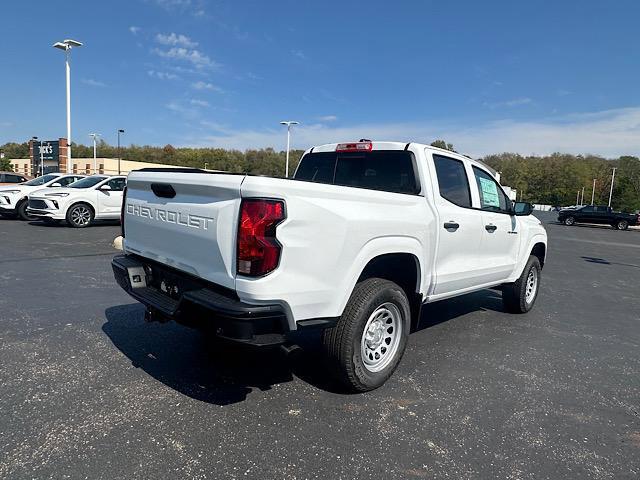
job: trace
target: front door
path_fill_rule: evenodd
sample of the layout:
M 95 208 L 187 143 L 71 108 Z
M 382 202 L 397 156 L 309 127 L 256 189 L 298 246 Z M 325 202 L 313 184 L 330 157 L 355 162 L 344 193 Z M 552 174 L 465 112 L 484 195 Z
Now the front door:
M 99 211 L 100 216 L 104 218 L 118 218 L 120 215 L 123 198 L 123 192 L 126 181 L 126 177 L 117 177 L 111 179 L 102 185 L 108 185 L 111 189 L 104 190 L 99 187 L 97 187 Z
M 474 166 L 473 172 L 482 214 L 482 254 L 485 264 L 485 278 L 487 282 L 501 282 L 511 275 L 518 259 L 519 239 L 520 232 L 518 217 L 511 214 L 511 202 L 500 186 L 490 174 L 484 170 Z

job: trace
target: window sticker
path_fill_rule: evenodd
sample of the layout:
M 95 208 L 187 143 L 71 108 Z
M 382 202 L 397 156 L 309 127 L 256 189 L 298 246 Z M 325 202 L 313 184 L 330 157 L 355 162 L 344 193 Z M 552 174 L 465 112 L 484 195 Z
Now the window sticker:
M 481 188 L 482 202 L 482 206 L 489 206 L 496 207 L 500 208 L 500 204 L 497 187 L 496 183 L 488 179 L 483 178 L 479 176 L 479 180 Z

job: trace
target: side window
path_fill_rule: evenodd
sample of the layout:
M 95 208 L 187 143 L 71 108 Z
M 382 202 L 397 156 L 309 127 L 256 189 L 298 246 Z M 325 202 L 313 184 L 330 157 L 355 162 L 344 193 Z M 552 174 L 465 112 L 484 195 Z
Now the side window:
M 473 169 L 480 197 L 481 208 L 484 210 L 504 212 L 509 211 L 510 200 L 499 185 L 491 175 L 481 169 L 474 166 Z
M 21 177 L 17 175 L 7 174 L 5 174 L 4 177 L 4 182 L 9 183 L 20 183 L 23 181 Z
M 608 213 L 609 210 L 608 207 L 602 206 L 598 206 L 597 208 L 596 206 L 596 211 L 600 213 Z
M 57 180 L 57 182 L 61 184 L 62 187 L 66 187 L 67 186 L 75 181 L 76 181 L 76 177 L 75 177 L 69 176 L 71 177 L 63 177 Z
M 112 192 L 113 191 L 123 191 L 126 183 L 126 179 L 124 178 L 118 178 L 110 180 L 107 184 L 111 187 Z
M 469 184 L 465 168 L 463 162 L 458 160 L 443 156 L 434 154 L 433 157 L 438 180 L 440 195 L 447 200 L 461 207 L 471 207 L 471 198 Z
M 586 206 L 581 209 L 582 214 L 583 213 L 593 213 L 595 210 L 596 209 L 592 206 Z

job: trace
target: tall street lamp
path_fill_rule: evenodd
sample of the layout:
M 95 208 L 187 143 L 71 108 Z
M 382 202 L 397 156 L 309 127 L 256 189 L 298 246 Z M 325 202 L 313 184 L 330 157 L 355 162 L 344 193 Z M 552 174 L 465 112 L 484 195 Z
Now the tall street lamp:
M 72 48 L 84 45 L 78 41 L 70 39 L 65 39 L 64 41 L 53 44 L 53 47 L 65 51 L 66 62 L 66 102 L 67 124 L 67 173 L 70 173 L 72 168 L 71 135 L 71 121 L 70 86 L 70 52 Z
M 596 181 L 595 177 L 593 180 L 592 193 L 591 205 L 595 204 L 594 203 L 594 198 L 596 182 Z
M 608 206 L 610 207 L 611 205 L 613 188 L 614 188 L 615 173 L 617 168 L 615 166 L 613 169 L 611 185 L 609 199 Z
M 97 170 L 97 151 L 96 138 L 101 135 L 97 133 L 90 133 L 89 136 L 92 137 L 93 141 L 93 154 L 94 164 L 93 166 L 94 174 L 98 173 Z
M 286 158 L 285 177 L 288 178 L 289 174 L 289 164 L 290 142 L 290 136 L 291 126 L 293 125 L 297 125 L 300 123 L 296 121 L 281 121 L 280 124 L 282 125 L 286 125 L 287 127 L 287 141 Z
M 118 146 L 117 144 L 118 156 L 118 175 L 122 174 L 121 173 L 121 160 L 120 141 L 120 135 L 124 133 L 124 129 L 118 129 L 117 131 L 117 135 L 118 141 L 117 139 Z

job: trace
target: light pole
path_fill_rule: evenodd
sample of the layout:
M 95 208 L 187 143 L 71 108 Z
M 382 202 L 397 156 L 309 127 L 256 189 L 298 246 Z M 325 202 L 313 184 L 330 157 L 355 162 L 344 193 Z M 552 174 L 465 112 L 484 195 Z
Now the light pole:
M 117 145 L 118 155 L 118 175 L 122 174 L 121 173 L 121 160 L 120 141 L 120 135 L 124 133 L 124 129 L 118 129 L 117 131 L 117 135 L 118 141 L 117 139 L 118 147 Z
M 592 194 L 591 205 L 595 204 L 594 203 L 594 196 L 595 190 L 596 180 L 595 178 L 593 179 Z
M 97 133 L 90 133 L 89 136 L 92 137 L 93 141 L 93 154 L 94 164 L 93 166 L 94 174 L 97 174 L 97 151 L 96 138 L 101 135 Z
M 296 121 L 281 121 L 280 124 L 282 125 L 286 125 L 287 127 L 287 142 L 286 157 L 285 178 L 288 178 L 289 174 L 289 164 L 290 138 L 290 134 L 291 126 L 293 125 L 297 125 L 300 123 Z
M 614 184 L 616 168 L 615 166 L 613 169 L 611 185 L 609 199 L 608 206 L 610 207 L 611 205 L 612 195 Z
M 581 195 L 581 199 L 580 204 L 583 205 L 584 203 L 584 195 L 585 187 L 582 187 Z
M 580 190 L 578 190 L 577 193 L 576 202 L 576 206 L 580 205 L 579 204 Z
M 71 115 L 70 82 L 70 52 L 72 48 L 82 46 L 82 43 L 71 39 L 66 39 L 62 42 L 56 42 L 53 47 L 65 51 L 66 62 L 66 102 L 67 124 L 67 173 L 71 172 L 72 165 L 71 138 Z

